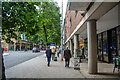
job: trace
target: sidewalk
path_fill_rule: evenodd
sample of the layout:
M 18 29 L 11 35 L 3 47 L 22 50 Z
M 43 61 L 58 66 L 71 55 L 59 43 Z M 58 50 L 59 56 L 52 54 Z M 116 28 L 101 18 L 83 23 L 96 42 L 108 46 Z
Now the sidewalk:
M 99 70 L 98 68 L 99 73 L 97 74 L 88 74 L 87 71 L 87 63 L 80 63 L 80 71 L 76 70 L 74 70 L 74 66 L 72 62 L 73 62 L 73 57 L 71 60 L 70 68 L 68 68 L 64 67 L 64 62 L 59 60 L 61 59 L 59 57 L 57 62 L 53 61 L 51 63 L 50 67 L 47 66 L 47 63 L 45 55 L 46 54 L 39 56 L 23 63 L 13 67 L 6 70 L 6 77 L 9 78 L 34 78 L 32 79 L 37 78 L 118 78 L 119 76 L 118 72 L 117 74 L 117 69 L 114 74 L 112 72 L 113 68 L 113 64 L 99 63 L 98 64 L 99 68 L 98 66 Z

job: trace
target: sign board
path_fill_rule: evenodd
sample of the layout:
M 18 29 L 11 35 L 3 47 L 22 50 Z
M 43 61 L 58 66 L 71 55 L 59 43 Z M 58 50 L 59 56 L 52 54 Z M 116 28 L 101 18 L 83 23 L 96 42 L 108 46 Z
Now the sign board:
M 80 58 L 74 58 L 74 69 L 76 70 L 80 70 Z

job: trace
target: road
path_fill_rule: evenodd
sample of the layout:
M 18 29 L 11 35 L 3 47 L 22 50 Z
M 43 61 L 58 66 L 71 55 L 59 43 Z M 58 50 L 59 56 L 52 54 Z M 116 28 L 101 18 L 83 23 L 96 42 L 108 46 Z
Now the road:
M 4 60 L 4 64 L 6 69 L 10 68 L 24 62 L 34 58 L 43 54 L 45 52 L 43 51 L 36 53 L 32 53 L 32 51 L 25 51 L 27 52 L 23 51 L 14 51 L 16 52 L 12 51 L 8 51 L 10 52 L 4 52 L 7 53 L 11 54 L 9 55 L 5 55 L 3 56 Z

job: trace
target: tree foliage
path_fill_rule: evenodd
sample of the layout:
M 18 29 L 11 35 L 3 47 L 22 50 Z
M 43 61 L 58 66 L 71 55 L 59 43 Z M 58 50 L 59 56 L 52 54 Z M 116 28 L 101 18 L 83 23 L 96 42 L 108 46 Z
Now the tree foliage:
M 59 8 L 55 2 L 3 2 L 2 5 L 2 34 L 5 35 L 6 35 L 7 39 L 3 36 L 3 40 L 4 38 L 9 43 L 11 38 L 16 38 L 14 39 L 19 40 L 21 39 L 20 35 L 16 35 L 15 31 L 16 32 L 19 32 L 21 34 L 25 34 L 27 37 L 27 39 L 33 42 L 38 42 L 42 41 L 45 44 L 56 43 L 60 43 L 60 13 Z

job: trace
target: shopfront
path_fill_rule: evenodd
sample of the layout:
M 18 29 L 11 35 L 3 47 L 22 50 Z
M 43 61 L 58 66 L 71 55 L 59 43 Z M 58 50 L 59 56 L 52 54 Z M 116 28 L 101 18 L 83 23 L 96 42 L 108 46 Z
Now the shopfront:
M 20 43 L 16 43 L 16 51 L 20 51 Z
M 14 44 L 10 43 L 9 45 L 9 49 L 7 50 L 11 51 L 14 51 Z
M 119 39 L 120 35 L 119 37 L 120 33 L 119 27 L 117 27 L 106 31 L 99 34 L 98 35 L 98 60 L 105 62 L 111 63 L 112 61 L 113 63 L 113 57 L 115 57 L 119 56 L 118 51 L 118 49 L 119 51 L 118 46 L 120 46 L 120 44 L 118 44 L 118 41 L 120 41 L 120 40 L 117 39 Z
M 33 44 L 31 42 L 30 46 L 30 50 L 34 49 L 33 48 Z
M 120 56 L 120 26 L 113 28 L 109 30 L 102 32 L 97 35 L 97 43 L 98 41 L 97 46 L 98 60 L 103 62 L 112 63 L 113 62 L 113 58 L 119 56 Z M 86 60 L 87 58 L 88 60 L 88 46 L 87 39 L 83 40 L 85 41 L 84 44 L 84 51 L 86 52 L 84 52 Z
M 85 59 L 88 59 L 88 43 L 87 39 L 88 38 L 84 39 L 84 51 Z
M 120 56 L 120 25 L 117 29 L 117 45 L 118 43 L 117 48 L 117 55 Z
M 24 51 L 25 49 L 25 43 L 21 43 L 21 50 Z

